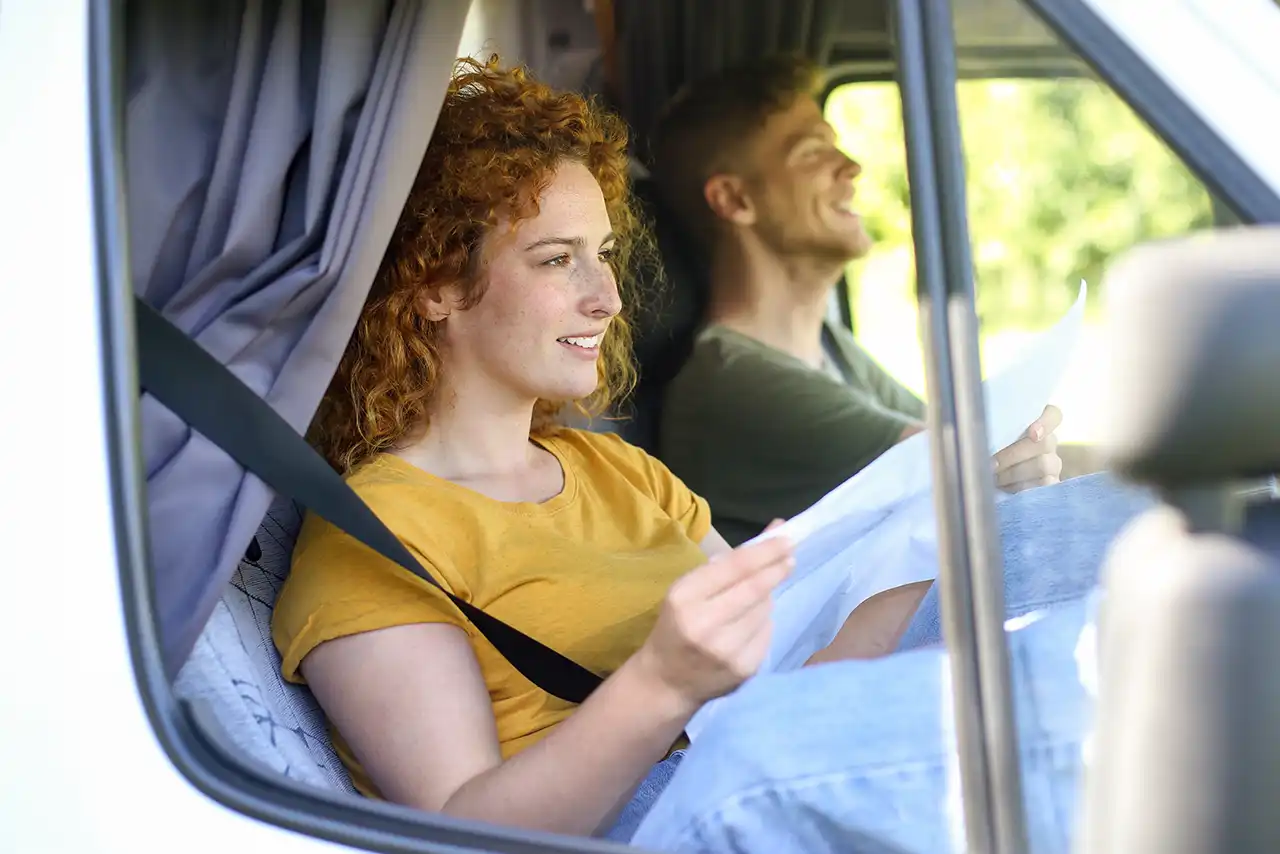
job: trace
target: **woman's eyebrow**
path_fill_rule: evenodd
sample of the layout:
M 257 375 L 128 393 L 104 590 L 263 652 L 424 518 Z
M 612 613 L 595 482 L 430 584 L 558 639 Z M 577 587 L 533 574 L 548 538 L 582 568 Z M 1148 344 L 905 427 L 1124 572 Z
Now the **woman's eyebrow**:
M 577 248 L 586 247 L 586 239 L 582 237 L 549 236 L 535 241 L 524 247 L 524 251 L 529 251 L 550 246 L 565 246 Z M 600 241 L 602 246 L 616 239 L 615 232 L 610 232 Z
M 585 246 L 586 241 L 580 237 L 571 237 L 549 236 L 535 241 L 529 244 L 525 247 L 525 251 L 529 251 L 548 246 L 560 246 L 581 247 Z

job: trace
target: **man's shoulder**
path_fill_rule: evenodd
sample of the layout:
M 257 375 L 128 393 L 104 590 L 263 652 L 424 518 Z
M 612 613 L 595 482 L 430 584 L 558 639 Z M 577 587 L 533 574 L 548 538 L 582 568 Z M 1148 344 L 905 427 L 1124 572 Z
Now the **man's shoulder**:
M 774 436 L 789 429 L 791 419 L 842 405 L 850 390 L 824 372 L 813 370 L 792 356 L 725 327 L 709 327 L 701 333 L 686 363 L 665 389 L 662 411 L 663 443 L 680 441 L 691 447 L 730 430 L 737 436 L 760 432 Z
M 671 384 L 672 389 L 680 388 L 694 394 L 704 394 L 712 388 L 734 387 L 744 382 L 753 385 L 768 377 L 786 377 L 807 376 L 812 372 L 793 357 L 741 333 L 724 326 L 711 325 L 699 333 L 689 357 Z

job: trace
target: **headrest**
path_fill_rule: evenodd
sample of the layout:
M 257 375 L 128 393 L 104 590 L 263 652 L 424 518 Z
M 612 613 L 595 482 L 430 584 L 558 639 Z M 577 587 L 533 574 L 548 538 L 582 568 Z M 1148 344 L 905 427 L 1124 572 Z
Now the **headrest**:
M 1110 467 L 1136 481 L 1171 487 L 1264 476 L 1280 471 L 1280 249 L 1280 227 L 1235 229 L 1144 246 L 1130 253 L 1110 269 L 1103 286 L 1107 301 L 1103 340 L 1110 353 L 1103 452 Z
M 665 276 L 665 284 L 658 287 L 654 270 L 640 283 L 639 308 L 633 316 L 636 357 L 640 368 L 642 384 L 663 386 L 673 377 L 687 356 L 706 306 L 707 290 L 705 270 L 690 239 L 659 200 L 655 183 L 648 176 L 635 180 L 634 193 L 644 214 L 652 223 Z

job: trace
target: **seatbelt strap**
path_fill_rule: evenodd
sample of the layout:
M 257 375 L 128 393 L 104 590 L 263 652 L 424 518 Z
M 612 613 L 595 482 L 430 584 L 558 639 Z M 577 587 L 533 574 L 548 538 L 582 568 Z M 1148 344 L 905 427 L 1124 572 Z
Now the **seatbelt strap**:
M 580 703 L 601 683 L 601 677 L 449 592 L 427 571 L 346 482 L 271 406 L 209 353 L 140 298 L 134 298 L 141 388 L 280 494 L 293 499 L 391 561 L 442 590 L 511 665 L 541 689 L 567 702 Z

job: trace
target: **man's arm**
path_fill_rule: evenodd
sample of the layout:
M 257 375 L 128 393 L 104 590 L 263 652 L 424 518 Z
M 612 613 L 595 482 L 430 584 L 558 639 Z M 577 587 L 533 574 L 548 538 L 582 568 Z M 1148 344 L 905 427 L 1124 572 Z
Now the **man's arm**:
M 925 426 L 921 423 L 912 423 L 905 425 L 898 439 L 899 442 L 903 441 L 910 437 L 919 433 L 924 432 Z
M 895 378 L 861 346 L 847 329 L 829 324 L 829 331 L 848 370 L 859 383 L 871 390 L 885 408 L 905 415 L 919 422 L 925 419 L 925 403 Z

